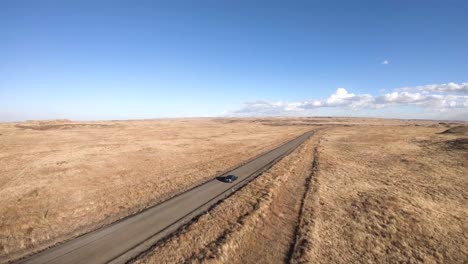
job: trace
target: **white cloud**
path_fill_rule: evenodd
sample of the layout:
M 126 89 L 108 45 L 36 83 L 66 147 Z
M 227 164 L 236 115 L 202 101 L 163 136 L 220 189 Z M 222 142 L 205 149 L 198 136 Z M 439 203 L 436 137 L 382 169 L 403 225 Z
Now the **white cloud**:
M 366 109 L 372 109 L 376 110 L 384 108 L 410 106 L 418 107 L 425 111 L 434 112 L 457 113 L 461 115 L 460 113 L 468 112 L 468 95 L 462 95 L 456 93 L 464 93 L 468 86 L 468 83 L 457 84 L 455 83 L 420 86 L 414 87 L 409 87 L 396 89 L 392 92 L 376 96 L 365 94 L 356 94 L 349 92 L 344 88 L 339 88 L 327 98 L 321 99 L 306 100 L 295 102 L 284 102 L 258 101 L 246 103 L 242 109 L 232 112 L 235 115 L 304 115 L 310 114 L 317 109 L 330 109 L 334 108 L 338 109 L 360 111 Z M 449 94 L 449 92 L 457 92 L 454 94 Z M 464 119 L 468 119 L 467 115 Z
M 455 93 L 468 94 L 468 82 L 457 84 L 458 83 L 449 82 L 451 83 L 441 84 L 433 84 L 421 86 L 411 87 L 405 87 L 397 89 L 399 91 L 419 91 L 427 93 Z
M 326 101 L 327 105 L 332 106 L 336 106 L 343 105 L 347 104 L 347 101 L 355 97 L 355 94 L 351 93 L 348 93 L 346 89 L 342 88 L 338 88 L 335 93 L 330 96 Z
M 375 98 L 375 104 L 383 106 L 406 105 L 413 105 L 428 108 L 434 110 L 444 110 L 452 108 L 468 108 L 468 96 L 452 95 L 428 94 L 417 93 L 403 92 L 395 92 L 376 97 Z
M 387 60 L 385 60 L 381 63 L 384 65 L 388 65 L 390 62 Z

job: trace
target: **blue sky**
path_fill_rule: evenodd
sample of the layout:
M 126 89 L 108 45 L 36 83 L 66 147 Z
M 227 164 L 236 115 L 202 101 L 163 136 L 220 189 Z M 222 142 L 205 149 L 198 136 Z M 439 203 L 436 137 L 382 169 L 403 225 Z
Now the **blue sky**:
M 64 118 L 82 120 L 234 115 L 246 116 L 269 115 L 339 115 L 420 118 L 439 118 L 468 119 L 468 1 L 281 1 L 115 1 L 0 1 L 0 121 Z

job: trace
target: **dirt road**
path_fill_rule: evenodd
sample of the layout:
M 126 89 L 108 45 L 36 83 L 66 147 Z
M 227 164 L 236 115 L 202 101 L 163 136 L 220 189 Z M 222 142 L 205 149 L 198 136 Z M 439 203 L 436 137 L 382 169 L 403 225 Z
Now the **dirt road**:
M 311 131 L 227 173 L 238 176 L 238 180 L 233 184 L 225 183 L 214 179 L 140 213 L 109 226 L 87 234 L 32 256 L 21 261 L 18 263 L 105 263 L 109 262 L 122 263 L 145 250 L 158 240 L 175 230 L 194 217 L 227 196 L 264 170 L 292 151 L 310 137 L 315 132 Z

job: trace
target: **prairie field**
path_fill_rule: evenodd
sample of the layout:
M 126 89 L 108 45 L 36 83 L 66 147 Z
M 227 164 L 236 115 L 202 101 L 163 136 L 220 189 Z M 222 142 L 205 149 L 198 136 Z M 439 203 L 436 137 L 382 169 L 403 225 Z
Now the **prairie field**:
M 383 126 L 379 127 L 367 126 L 349 128 L 337 128 L 330 130 L 322 137 L 319 149 L 319 168 L 314 180 L 312 193 L 305 204 L 308 212 L 304 217 L 308 223 L 303 225 L 303 230 L 300 235 L 303 240 L 302 254 L 298 254 L 298 263 L 308 262 L 315 263 L 465 263 L 468 258 L 468 155 L 468 127 L 455 126 L 449 130 L 446 125 L 433 125 L 423 126 Z
M 155 246 L 152 250 L 140 258 L 136 263 L 156 263 L 160 261 L 168 263 L 389 263 L 465 263 L 468 258 L 467 236 L 468 198 L 468 127 L 434 122 L 422 122 L 370 121 L 330 128 L 326 126 L 304 144 L 254 181 L 178 232 Z
M 247 185 L 151 248 L 133 262 L 140 263 L 351 263 L 359 262 L 464 263 L 468 258 L 468 166 L 468 127 L 466 123 L 429 121 L 350 118 L 213 118 L 126 121 L 73 122 L 68 120 L 42 121 L 0 124 L 0 262 L 12 260 L 106 225 L 164 200 L 205 181 L 309 130 L 317 131 L 310 139 Z
M 196 119 L 172 120 L 73 122 L 66 120 L 0 124 L 0 257 L 5 258 L 50 246 L 57 242 L 68 239 L 110 223 L 170 197 L 192 186 L 207 180 L 228 169 L 307 131 L 308 127 L 300 126 L 267 126 L 254 122 L 231 122 L 223 120 Z

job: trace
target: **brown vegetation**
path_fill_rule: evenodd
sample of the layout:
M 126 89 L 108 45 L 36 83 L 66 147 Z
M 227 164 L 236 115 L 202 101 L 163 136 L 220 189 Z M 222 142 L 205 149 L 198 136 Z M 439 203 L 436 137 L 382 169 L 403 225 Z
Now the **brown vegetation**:
M 308 127 L 271 127 L 251 122 L 225 123 L 207 119 L 179 119 L 175 120 L 89 122 L 83 123 L 66 120 L 12 124 L 0 124 L 0 229 L 0 259 L 12 258 L 75 236 L 109 223 L 149 206 L 202 182 L 233 166 L 294 137 L 306 131 Z
M 297 149 L 243 188 L 153 247 L 138 259 L 136 263 L 285 263 L 374 263 L 393 262 L 464 263 L 468 257 L 468 224 L 468 140 L 466 123 L 350 118 L 252 118 L 248 119 L 190 119 L 141 121 L 73 122 L 68 120 L 0 125 L 0 251 L 4 258 L 11 258 L 77 235 L 135 212 L 213 177 L 218 173 L 311 129 L 319 129 L 318 133 Z
M 311 138 L 296 150 L 239 191 L 235 193 L 211 210 L 169 238 L 157 244 L 155 248 L 143 258 L 139 259 L 136 263 L 279 263 L 283 263 L 288 259 L 294 238 L 301 205 L 301 195 L 306 192 L 306 180 L 311 171 L 311 161 L 313 154 L 313 149 L 317 142 L 315 138 Z
M 468 258 L 466 233 L 468 228 L 465 220 L 468 216 L 468 150 L 459 146 L 467 139 L 458 134 L 439 133 L 447 128 L 434 123 L 397 123 L 381 121 L 380 125 L 372 123 L 360 126 L 330 128 L 321 132 L 257 179 L 163 242 L 159 243 L 136 263 L 157 263 L 161 262 L 180 263 L 285 263 L 393 263 L 397 262 L 464 263 Z
M 442 134 L 451 134 L 464 135 L 468 135 L 468 126 L 454 126 L 442 132 Z
M 465 263 L 468 258 L 467 240 L 468 196 L 468 149 L 444 143 L 466 141 L 466 138 L 457 138 L 453 135 L 439 134 L 441 128 L 421 126 L 417 127 L 399 126 L 397 127 L 355 127 L 351 129 L 336 128 L 323 137 L 320 149 L 320 163 L 316 186 L 318 190 L 311 198 L 310 206 L 311 212 L 307 217 L 314 227 L 302 235 L 309 246 L 299 257 L 297 262 L 326 263 L 349 263 L 366 262 L 379 263 L 416 262 L 439 263 Z

